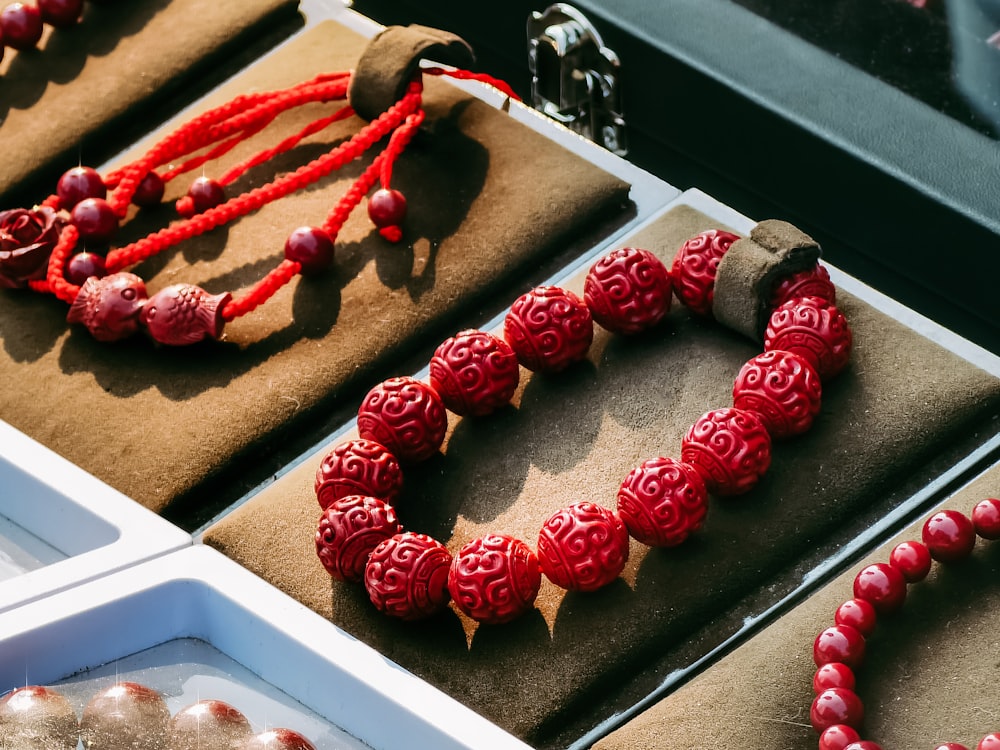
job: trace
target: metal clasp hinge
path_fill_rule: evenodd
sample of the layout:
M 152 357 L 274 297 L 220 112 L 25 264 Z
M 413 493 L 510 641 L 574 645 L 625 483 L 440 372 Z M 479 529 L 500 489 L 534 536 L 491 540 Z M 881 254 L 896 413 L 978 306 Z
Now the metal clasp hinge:
M 619 79 L 620 61 L 615 52 L 605 46 L 597 30 L 579 10 L 567 4 L 557 3 L 542 12 L 533 12 L 527 23 L 529 69 L 532 77 L 531 103 L 534 108 L 618 155 L 623 157 L 627 152 L 625 122 L 622 113 Z

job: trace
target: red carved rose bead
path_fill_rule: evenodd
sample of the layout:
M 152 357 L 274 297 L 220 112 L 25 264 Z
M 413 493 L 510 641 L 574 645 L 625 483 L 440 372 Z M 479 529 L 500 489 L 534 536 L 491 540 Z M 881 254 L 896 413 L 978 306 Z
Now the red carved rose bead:
M 854 690 L 856 681 L 853 670 L 845 664 L 837 662 L 829 662 L 819 666 L 814 675 L 813 684 L 814 693 L 818 694 L 829 688 L 838 687 Z
M 852 334 L 845 317 L 835 306 L 819 298 L 807 297 L 789 301 L 776 308 L 770 317 L 765 333 L 764 346 L 765 351 L 780 349 L 798 354 L 809 361 L 823 379 L 832 377 L 842 371 L 849 362 L 852 345 Z
M 741 369 L 735 381 L 733 391 L 733 404 L 735 408 L 756 412 L 773 438 L 780 439 L 804 433 L 811 427 L 813 420 L 820 410 L 822 387 L 820 379 L 809 362 L 796 354 L 778 349 L 765 352 L 749 360 Z
M 706 230 L 687 240 L 678 251 L 672 263 L 671 272 L 673 283 L 673 290 L 680 302 L 697 315 L 711 316 L 714 297 L 714 285 L 720 260 L 739 236 L 723 230 Z
M 837 608 L 835 615 L 835 623 L 839 625 L 849 625 L 866 637 L 874 632 L 877 622 L 877 613 L 872 603 L 864 599 L 852 599 L 846 601 Z
M 681 460 L 696 467 L 701 474 L 710 493 L 724 496 L 741 494 L 753 488 L 769 467 L 771 458 L 771 439 L 760 418 L 753 412 L 732 408 L 722 408 L 705 413 L 690 428 L 682 441 Z
M 414 378 L 405 376 L 388 379 L 371 389 L 363 401 L 358 411 L 357 422 L 359 436 L 382 444 L 402 462 L 418 462 L 428 458 L 438 451 L 443 441 L 447 426 L 447 413 L 439 395 L 432 387 Z
M 899 570 L 908 583 L 918 582 L 924 579 L 930 571 L 932 560 L 928 547 L 920 542 L 906 541 L 895 546 L 890 553 L 889 564 Z
M 977 534 L 981 537 L 988 540 L 995 540 L 1000 539 L 1000 499 L 992 498 L 987 498 L 977 504 L 972 512 L 972 520 Z
M 627 247 L 617 249 L 606 255 L 591 267 L 585 280 L 584 299 L 595 321 L 609 331 L 622 334 L 636 334 L 659 323 L 669 311 L 672 297 L 672 282 L 666 266 L 652 253 L 643 249 Z
M 907 593 L 906 580 L 898 569 L 888 564 L 882 563 L 875 563 L 864 568 L 857 575 L 854 582 L 854 598 L 866 600 L 871 603 L 878 613 L 882 614 L 894 612 L 902 606 Z
M 551 581 L 562 588 L 579 591 L 592 591 L 602 587 L 616 579 L 624 568 L 629 556 L 629 535 L 623 522 L 616 512 L 591 502 L 585 501 L 560 509 L 546 521 L 539 533 L 537 554 L 541 570 Z
M 222 315 L 223 308 L 231 299 L 231 293 L 225 292 L 214 296 L 194 284 L 176 284 L 164 288 L 148 299 L 140 314 L 140 320 L 154 340 L 163 344 L 176 346 L 196 343 L 206 338 L 219 339 L 225 323 Z
M 375 441 L 360 438 L 339 443 L 325 455 L 318 468 L 315 477 L 314 488 L 320 507 L 325 509 L 336 500 L 352 495 L 362 495 L 376 497 L 390 504 L 396 501 L 403 487 L 403 475 L 399 463 L 390 451 Z
M 975 544 L 976 534 L 972 521 L 966 515 L 954 510 L 943 510 L 934 514 L 925 521 L 922 531 L 922 538 L 933 558 L 941 562 L 955 562 L 968 556 L 972 551 Z
M 49 257 L 59 240 L 68 218 L 65 213 L 45 206 L 34 209 L 13 209 L 0 211 L 0 288 L 23 288 L 28 281 L 42 279 L 46 276 Z
M 860 727 L 864 714 L 863 704 L 860 699 L 853 691 L 842 688 L 831 688 L 822 692 L 814 699 L 810 712 L 810 718 L 813 727 L 818 733 L 833 725 L 844 725 L 854 728 Z
M 140 313 L 147 300 L 145 284 L 141 278 L 128 272 L 120 272 L 103 277 L 90 277 L 82 285 L 67 314 L 67 322 L 84 324 L 96 340 L 107 342 L 116 341 L 131 335 L 138 330 Z
M 593 325 L 590 312 L 585 303 L 573 292 L 554 286 L 540 286 L 516 299 L 504 321 L 504 336 L 522 365 L 533 372 L 557 372 L 585 358 L 593 338 Z
M 692 466 L 668 457 L 658 457 L 646 461 L 631 471 L 620 487 L 617 496 L 617 509 L 631 536 L 647 546 L 668 547 L 682 543 L 692 533 L 701 528 L 708 509 L 708 494 L 702 475 Z
M 836 289 L 830 278 L 828 271 L 822 264 L 818 263 L 811 268 L 794 273 L 780 279 L 775 285 L 772 291 L 770 303 L 772 310 L 789 301 L 805 297 L 815 297 L 823 299 L 834 305 L 836 301 Z
M 488 624 L 501 624 L 511 621 L 532 607 L 541 583 L 541 574 L 536 556 L 524 542 L 505 535 L 492 534 L 472 540 L 462 547 L 454 558 L 449 572 L 448 590 L 459 609 L 476 621 Z
M 489 333 L 476 330 L 465 330 L 448 339 L 438 346 L 429 364 L 430 382 L 448 409 L 459 415 L 484 416 L 509 403 L 519 383 L 520 371 L 517 357 L 508 342 Z
M 813 649 L 814 661 L 818 667 L 831 663 L 841 663 L 852 669 L 856 669 L 862 663 L 865 651 L 865 640 L 861 633 L 849 625 L 834 625 L 823 630 L 815 639 Z
M 104 182 L 99 173 L 93 167 L 79 166 L 66 171 L 57 181 L 57 193 L 60 207 L 70 211 L 75 205 L 87 198 L 106 198 L 107 190 Z
M 372 603 L 381 612 L 408 621 L 428 617 L 443 609 L 449 601 L 448 578 L 452 557 L 445 546 L 428 535 L 404 531 L 380 543 L 369 557 L 365 571 L 364 582 Z
M 403 531 L 392 507 L 378 498 L 355 495 L 339 499 L 330 504 L 320 517 L 315 538 L 316 551 L 321 562 L 332 577 L 341 580 L 357 582 L 363 579 L 368 558 L 374 549 L 383 541 Z
M 826 728 L 820 735 L 818 750 L 843 750 L 852 743 L 856 743 L 860 740 L 860 736 L 856 730 L 851 727 L 840 724 L 836 724 Z

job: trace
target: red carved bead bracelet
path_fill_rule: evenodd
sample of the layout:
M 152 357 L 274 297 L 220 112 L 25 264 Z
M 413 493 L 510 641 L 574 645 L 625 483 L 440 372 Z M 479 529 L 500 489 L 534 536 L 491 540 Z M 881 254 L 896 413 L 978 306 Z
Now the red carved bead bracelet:
M 772 441 L 807 431 L 820 408 L 821 377 L 832 377 L 846 365 L 852 344 L 848 323 L 834 304 L 835 290 L 825 269 L 817 263 L 780 278 L 768 292 L 773 311 L 763 336 L 765 352 L 747 362 L 734 381 L 733 405 L 709 411 L 693 424 L 680 445 L 680 458 L 653 457 L 634 469 L 622 481 L 615 510 L 586 499 L 554 512 L 539 530 L 535 552 L 524 541 L 498 533 L 466 541 L 452 556 L 444 545 L 424 534 L 404 530 L 391 505 L 403 486 L 403 468 L 438 453 L 448 428 L 448 414 L 484 416 L 510 402 L 519 382 L 519 368 L 555 374 L 586 358 L 594 334 L 593 321 L 620 335 L 636 334 L 661 323 L 675 294 L 694 314 L 711 316 L 719 261 L 738 238 L 729 232 L 713 230 L 697 235 L 681 247 L 670 271 L 652 252 L 621 247 L 595 262 L 586 277 L 583 298 L 557 286 L 541 286 L 517 298 L 504 319 L 503 338 L 481 330 L 464 330 L 440 344 L 430 361 L 429 384 L 411 377 L 391 378 L 372 388 L 359 407 L 356 438 L 334 446 L 316 470 L 315 489 L 322 511 L 315 539 L 318 558 L 335 579 L 364 582 L 372 602 L 381 612 L 404 619 L 423 618 L 452 602 L 467 616 L 482 623 L 504 623 L 532 608 L 543 575 L 560 588 L 592 592 L 618 578 L 628 561 L 630 537 L 649 546 L 677 546 L 703 525 L 710 495 L 737 495 L 751 490 L 770 465 Z

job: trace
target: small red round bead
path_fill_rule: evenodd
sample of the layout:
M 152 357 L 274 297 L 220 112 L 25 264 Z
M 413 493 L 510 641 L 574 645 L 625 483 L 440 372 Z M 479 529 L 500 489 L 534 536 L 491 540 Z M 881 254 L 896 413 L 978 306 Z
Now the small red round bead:
M 84 4 L 83 0 L 36 0 L 43 22 L 57 28 L 67 28 L 76 24 L 82 15 Z
M 552 582 L 564 589 L 579 591 L 594 591 L 610 583 L 618 577 L 626 564 L 629 554 L 629 535 L 623 522 L 616 512 L 589 501 L 584 501 L 559 510 L 544 523 L 539 533 L 537 548 L 537 555 L 541 570 Z
M 399 463 L 390 451 L 376 441 L 359 438 L 339 443 L 325 455 L 316 471 L 314 488 L 320 507 L 325 509 L 336 500 L 353 495 L 364 495 L 378 498 L 388 503 L 394 503 L 403 489 L 403 475 Z
M 974 548 L 976 536 L 975 528 L 971 520 L 959 511 L 951 510 L 943 510 L 932 515 L 925 523 L 922 530 L 922 538 L 933 558 L 941 562 L 954 562 L 969 556 Z
M 240 746 L 240 750 L 316 750 L 315 746 L 301 734 L 291 729 L 280 727 L 267 729 L 248 740 Z
M 908 583 L 918 582 L 926 578 L 931 568 L 932 560 L 930 553 L 926 545 L 915 541 L 905 541 L 895 546 L 890 554 L 889 564 L 900 571 Z
M 888 564 L 882 563 L 876 563 L 867 566 L 858 573 L 854 582 L 854 594 L 855 598 L 869 601 L 880 614 L 890 613 L 897 610 L 902 606 L 906 596 L 907 588 L 906 580 L 898 569 Z
M 933 750 L 969 750 L 969 748 L 963 744 L 950 742 L 946 742 L 938 745 Z
M 818 750 L 843 750 L 849 745 L 860 740 L 860 736 L 854 728 L 840 724 L 836 724 L 828 727 L 821 733 Z
M 987 498 L 978 503 L 972 511 L 972 520 L 977 534 L 984 539 L 991 540 L 1000 539 L 1000 499 L 992 498 Z
M 816 297 L 824 299 L 831 304 L 835 304 L 836 298 L 836 289 L 829 276 L 827 269 L 818 262 L 815 266 L 789 275 L 779 280 L 772 290 L 770 303 L 771 309 L 776 308 L 788 301 L 804 297 Z
M 369 199 L 367 209 L 370 220 L 379 229 L 401 225 L 405 218 L 407 211 L 407 202 L 404 195 L 400 191 L 393 189 L 381 188 L 373 193 Z
M 734 242 L 740 238 L 736 235 L 723 230 L 706 230 L 687 240 L 678 251 L 673 260 L 671 268 L 671 275 L 673 282 L 673 290 L 680 302 L 697 315 L 711 316 L 714 297 L 714 285 L 720 260 Z
M 19 50 L 27 50 L 36 46 L 41 38 L 43 30 L 43 23 L 41 14 L 37 6 L 16 2 L 5 7 L 0 13 L 0 31 L 4 45 Z
M 61 209 L 70 210 L 81 201 L 90 198 L 106 198 L 107 192 L 106 185 L 98 172 L 91 167 L 79 166 L 67 171 L 58 179 L 56 191 Z
M 976 750 L 1000 750 L 1000 733 L 990 733 L 983 738 L 977 745 Z
M 430 384 L 437 392 L 448 409 L 457 415 L 485 416 L 510 403 L 520 381 L 520 370 L 517 356 L 506 341 L 490 333 L 477 330 L 465 330 L 446 340 L 437 347 L 429 363 Z
M 306 275 L 315 275 L 327 270 L 332 264 L 334 260 L 334 242 L 328 233 L 321 228 L 311 227 L 299 227 L 292 232 L 286 240 L 284 248 L 284 256 L 287 260 L 298 262 L 301 266 L 301 274 Z
M 831 726 L 838 725 L 846 725 L 856 729 L 860 726 L 864 715 L 863 705 L 860 699 L 853 691 L 842 688 L 830 688 L 817 695 L 813 702 L 810 712 L 810 717 L 812 725 L 817 732 L 821 732 Z
M 442 445 L 447 427 L 447 412 L 437 392 L 430 386 L 412 377 L 405 376 L 387 379 L 370 390 L 360 406 L 357 417 L 357 428 L 360 437 L 382 444 L 403 463 L 412 463 L 425 460 L 436 453 Z
M 839 687 L 854 690 L 856 681 L 853 670 L 844 663 L 836 662 L 829 662 L 820 666 L 814 674 L 813 683 L 814 693 L 818 694 L 829 688 Z
M 590 269 L 585 280 L 584 299 L 592 314 L 594 321 L 609 331 L 626 335 L 637 334 L 658 324 L 669 312 L 672 296 L 672 284 L 668 269 L 653 253 L 640 248 L 622 247 L 609 253 L 596 262 Z
M 864 636 L 868 636 L 874 632 L 877 622 L 877 613 L 873 605 L 865 599 L 850 599 L 839 606 L 835 614 L 835 622 L 839 625 L 848 625 L 854 628 Z
M 771 439 L 759 416 L 753 412 L 728 407 L 707 412 L 696 420 L 682 440 L 681 460 L 694 466 L 701 474 L 710 493 L 723 496 L 742 494 L 753 488 L 769 467 L 771 459 Z
M 91 243 L 101 245 L 107 244 L 115 235 L 119 226 L 118 218 L 108 202 L 102 198 L 86 198 L 75 205 L 71 212 L 71 221 L 78 230 L 80 238 L 86 243 Z
M 820 410 L 822 389 L 821 380 L 809 362 L 800 355 L 781 350 L 773 350 L 756 356 L 743 365 L 735 380 L 733 390 L 733 404 L 736 408 L 756 412 L 773 438 L 780 439 L 804 433 L 811 427 L 813 420 Z
M 809 360 L 823 380 L 834 376 L 845 368 L 849 361 L 852 347 L 852 334 L 845 316 L 833 305 L 820 298 L 804 297 L 787 302 L 775 309 L 770 317 L 765 333 L 764 344 L 765 352 L 777 349 L 789 351 L 800 355 Z
M 692 465 L 667 457 L 658 457 L 648 460 L 632 470 L 620 486 L 617 497 L 617 509 L 630 535 L 647 546 L 664 547 L 676 546 L 686 540 L 690 534 L 700 529 L 706 516 L 708 507 L 708 492 L 701 474 Z
M 315 538 L 316 552 L 322 564 L 333 578 L 353 582 L 363 580 L 368 559 L 373 550 L 383 541 L 403 531 L 393 508 L 385 502 L 376 498 L 355 495 L 336 500 L 321 514 Z
M 81 252 L 72 256 L 67 262 L 65 272 L 65 277 L 71 284 L 81 285 L 90 277 L 103 278 L 106 274 L 106 264 L 103 256 L 90 252 Z
M 841 663 L 852 669 L 856 669 L 863 662 L 865 651 L 865 640 L 861 633 L 849 625 L 834 625 L 823 630 L 815 639 L 813 650 L 814 661 L 817 666 L 833 663 Z
M 851 743 L 844 748 L 844 750 L 883 750 L 881 745 L 873 741 L 864 740 Z
M 476 621 L 487 624 L 501 624 L 511 621 L 532 607 L 542 582 L 537 557 L 523 541 L 504 535 L 491 534 L 472 540 L 463 546 L 453 560 L 449 573 L 448 588 L 453 600 L 461 611 Z
M 593 338 L 593 324 L 590 312 L 585 303 L 573 292 L 554 286 L 541 286 L 520 296 L 512 305 L 504 320 L 504 337 L 515 353 L 521 365 L 535 372 L 558 372 L 585 358 Z
M 378 610 L 386 614 L 408 621 L 425 618 L 442 610 L 450 599 L 447 584 L 452 557 L 445 546 L 428 535 L 403 531 L 382 542 L 370 554 L 365 570 L 364 582 L 371 601 Z
M 195 178 L 188 191 L 188 196 L 192 202 L 193 209 L 195 214 L 201 213 L 221 204 L 226 200 L 225 191 L 222 185 L 217 181 L 205 176 Z
M 133 196 L 131 202 L 135 205 L 142 208 L 151 208 L 159 205 L 162 201 L 165 191 L 165 184 L 162 178 L 154 171 L 150 171 L 139 183 Z

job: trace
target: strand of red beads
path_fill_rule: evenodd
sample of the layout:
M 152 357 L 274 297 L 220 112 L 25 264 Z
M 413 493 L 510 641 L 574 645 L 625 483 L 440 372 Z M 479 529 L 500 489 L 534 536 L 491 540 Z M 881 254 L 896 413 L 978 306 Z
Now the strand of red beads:
M 970 517 L 956 510 L 942 510 L 931 515 L 923 524 L 920 541 L 905 541 L 892 548 L 887 563 L 874 563 L 863 568 L 854 579 L 853 596 L 836 610 L 834 625 L 822 631 L 815 640 L 813 647 L 814 660 L 817 666 L 813 681 L 815 697 L 810 710 L 811 724 L 820 735 L 819 750 L 883 750 L 877 742 L 861 739 L 859 732 L 864 718 L 864 705 L 855 691 L 855 672 L 863 662 L 867 638 L 875 631 L 878 616 L 896 612 L 903 606 L 909 585 L 925 580 L 933 563 L 950 564 L 967 558 L 973 551 L 977 536 L 987 540 L 1000 540 L 1000 500 L 988 497 L 974 507 Z M 976 750 L 1000 750 L 1000 733 L 990 733 L 976 745 Z M 935 750 L 969 750 L 965 745 L 949 742 L 935 746 Z
M 636 248 L 619 248 L 596 262 L 587 274 L 583 298 L 556 286 L 541 286 L 517 298 L 506 316 L 501 337 L 480 330 L 466 330 L 440 344 L 429 363 L 429 384 L 411 377 L 390 378 L 373 388 L 361 403 L 357 418 L 358 438 L 338 444 L 321 460 L 314 486 L 322 512 L 315 537 L 317 556 L 333 578 L 364 583 L 373 604 L 382 612 L 403 619 L 420 619 L 441 610 L 451 599 L 467 616 L 482 623 L 504 623 L 532 607 L 543 575 L 564 589 L 592 592 L 617 578 L 627 562 L 630 536 L 649 546 L 676 546 L 704 524 L 709 495 L 735 495 L 749 491 L 770 466 L 772 441 L 807 431 L 820 408 L 821 378 L 833 377 L 847 365 L 851 347 L 851 329 L 834 303 L 835 289 L 821 264 L 792 275 L 776 284 L 762 353 L 745 364 L 735 380 L 732 406 L 709 411 L 694 423 L 682 441 L 679 459 L 655 456 L 630 472 L 619 489 L 616 510 L 585 500 L 553 513 L 537 535 L 537 554 L 521 539 L 494 533 L 464 543 L 455 555 L 431 536 L 403 530 L 394 507 L 403 489 L 403 467 L 438 453 L 447 429 L 447 409 L 459 416 L 482 417 L 509 402 L 519 384 L 520 368 L 554 374 L 587 357 L 596 322 L 612 332 L 628 336 L 658 325 L 668 313 L 674 293 L 695 314 L 710 315 L 718 262 L 737 237 L 726 231 L 710 230 L 691 238 L 680 248 L 669 270 L 652 252 Z

